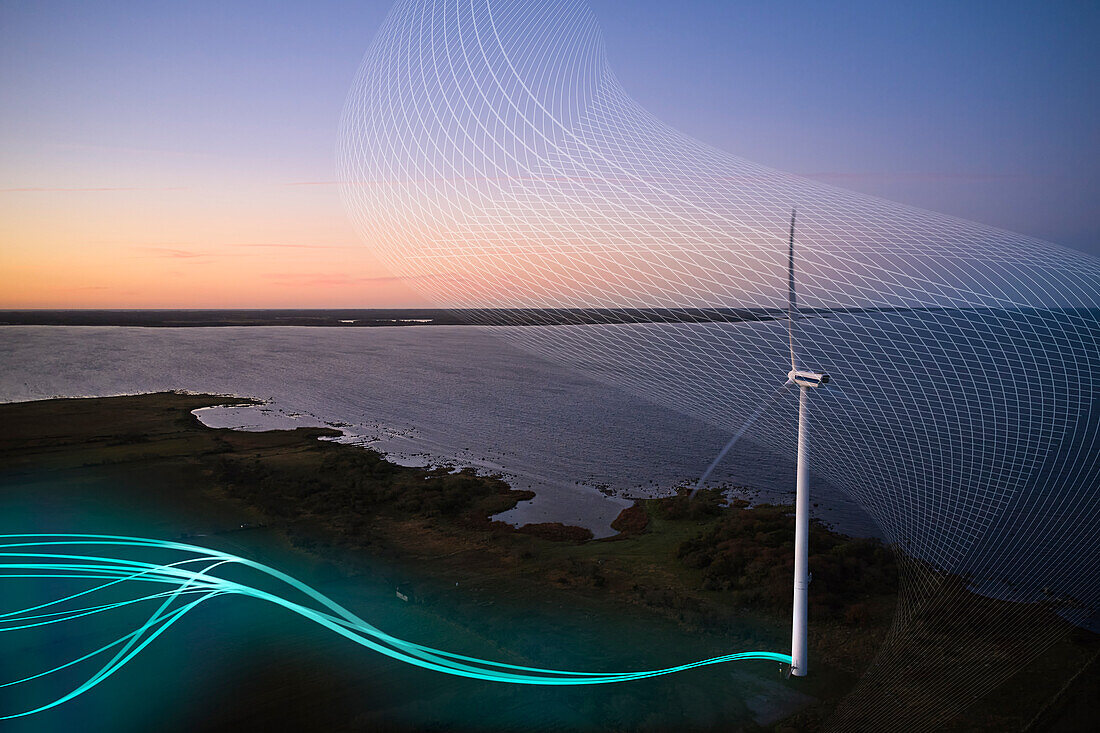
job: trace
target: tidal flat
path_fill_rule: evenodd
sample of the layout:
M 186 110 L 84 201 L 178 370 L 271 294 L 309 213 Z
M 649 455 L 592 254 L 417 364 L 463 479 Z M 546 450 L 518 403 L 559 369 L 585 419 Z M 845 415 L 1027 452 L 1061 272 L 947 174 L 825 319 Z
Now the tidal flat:
M 792 535 L 789 506 L 724 504 L 714 492 L 639 501 L 618 516 L 615 536 L 596 540 L 587 529 L 552 522 L 517 528 L 491 518 L 530 496 L 498 478 L 468 471 L 397 466 L 371 450 L 320 439 L 340 434 L 330 427 L 248 433 L 202 426 L 193 410 L 242 401 L 227 396 L 162 393 L 127 397 L 49 400 L 0 405 L 0 495 L 4 532 L 127 532 L 230 549 L 298 575 L 393 633 L 450 650 L 521 664 L 588 670 L 653 668 L 749 649 L 782 650 L 788 646 Z M 117 715 L 137 688 L 150 704 L 86 730 L 142 729 L 155 719 L 162 729 L 324 729 L 811 730 L 819 727 L 871 663 L 890 628 L 897 601 L 897 552 L 876 540 L 846 537 L 815 522 L 811 530 L 813 675 L 788 681 L 774 662 L 730 665 L 606 688 L 538 689 L 472 681 L 405 667 L 289 619 L 231 608 L 229 620 L 210 614 L 110 681 L 53 712 L 21 721 L 22 730 L 46 730 L 114 700 Z M 951 730 L 1000 730 L 1010 721 L 1048 731 L 1086 708 L 1096 682 L 1094 634 L 1074 629 L 1054 648 L 951 723 Z M 1048 673 L 1078 658 L 1078 677 Z M 989 614 L 1008 613 L 1013 604 L 989 602 Z

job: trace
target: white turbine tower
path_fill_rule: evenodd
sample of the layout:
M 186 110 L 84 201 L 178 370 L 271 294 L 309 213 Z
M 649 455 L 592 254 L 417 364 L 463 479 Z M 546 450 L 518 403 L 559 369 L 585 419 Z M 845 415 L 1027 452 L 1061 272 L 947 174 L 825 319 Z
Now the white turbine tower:
M 810 391 L 828 383 L 830 378 L 827 374 L 799 369 L 795 351 L 794 322 L 797 310 L 795 289 L 794 238 L 796 211 L 792 210 L 789 239 L 788 262 L 788 330 L 791 364 L 786 385 L 793 384 L 799 386 L 799 406 L 797 436 L 795 546 L 791 675 L 805 676 L 807 672 L 807 638 L 809 585 L 811 577 L 808 566 L 810 489 L 808 468 L 809 454 L 808 416 Z
M 803 676 L 807 675 L 807 650 L 808 594 L 811 575 L 808 566 L 809 530 L 809 478 L 808 467 L 809 451 L 808 420 L 810 391 L 830 382 L 829 374 L 799 369 L 795 349 L 794 326 L 797 310 L 795 289 L 794 238 L 796 210 L 792 210 L 788 254 L 788 332 L 791 366 L 786 382 L 769 399 L 765 400 L 734 435 L 704 472 L 689 495 L 693 497 L 730 450 L 780 394 L 793 385 L 799 386 L 799 407 L 797 432 L 795 550 L 792 643 L 790 675 Z

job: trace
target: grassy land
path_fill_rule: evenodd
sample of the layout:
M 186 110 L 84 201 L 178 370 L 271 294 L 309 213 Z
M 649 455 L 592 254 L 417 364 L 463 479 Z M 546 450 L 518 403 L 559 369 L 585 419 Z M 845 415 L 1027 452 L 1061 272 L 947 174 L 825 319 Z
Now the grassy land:
M 0 405 L 0 466 L 10 472 L 51 470 L 141 474 L 143 484 L 170 501 L 213 507 L 233 503 L 258 521 L 281 531 L 298 548 L 354 566 L 356 556 L 382 557 L 418 583 L 405 589 L 426 604 L 446 586 L 483 590 L 514 602 L 532 599 L 582 606 L 603 614 L 642 614 L 692 629 L 732 628 L 731 649 L 784 648 L 788 642 L 794 531 L 789 506 L 724 507 L 713 493 L 639 502 L 618 517 L 615 537 L 594 541 L 585 529 L 552 524 L 515 529 L 490 518 L 532 494 L 511 489 L 500 478 L 396 466 L 370 451 L 316 439 L 339 433 L 324 427 L 254 433 L 205 428 L 190 411 L 227 402 L 225 397 L 165 393 L 132 397 L 48 401 Z M 844 537 L 814 522 L 811 529 L 812 615 L 811 653 L 816 674 L 789 683 L 817 700 L 786 724 L 805 730 L 816 728 L 867 669 L 886 634 L 896 604 L 897 572 L 894 553 L 878 541 Z M 1080 657 L 1083 665 L 1096 650 L 1094 637 L 1073 635 L 995 693 L 955 721 L 960 730 L 1004 730 L 1004 710 L 1019 709 L 1012 725 L 1025 720 L 1035 730 L 1060 730 L 1084 709 L 1096 677 L 1095 665 L 1076 679 L 1049 671 L 1061 660 Z

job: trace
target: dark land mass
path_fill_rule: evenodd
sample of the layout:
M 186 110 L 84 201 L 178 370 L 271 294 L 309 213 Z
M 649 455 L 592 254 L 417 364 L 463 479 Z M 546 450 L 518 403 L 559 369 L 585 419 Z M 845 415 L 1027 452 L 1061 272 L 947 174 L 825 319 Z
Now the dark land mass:
M 786 318 L 786 310 L 763 308 L 559 308 L 555 309 L 367 309 L 165 310 L 16 310 L 0 311 L 0 325 L 41 325 L 163 327 L 292 326 L 329 327 L 375 327 L 443 325 L 537 326 L 554 325 L 603 325 L 641 323 L 695 323 L 765 321 Z M 807 317 L 846 313 L 889 311 L 898 309 L 824 309 L 802 308 L 799 315 Z
M 357 565 L 384 560 L 397 577 L 416 579 L 399 585 L 411 605 L 428 608 L 445 597 L 452 606 L 457 595 L 479 608 L 500 601 L 554 609 L 581 608 L 600 617 L 686 637 L 722 628 L 729 649 L 785 649 L 789 643 L 793 535 L 790 506 L 736 504 L 724 507 L 715 492 L 638 502 L 615 521 L 615 537 L 594 541 L 587 530 L 558 524 L 531 525 L 518 530 L 490 518 L 532 495 L 471 471 L 400 467 L 369 450 L 317 439 L 339 433 L 322 427 L 257 433 L 205 428 L 191 412 L 195 408 L 242 401 L 228 397 L 164 393 L 129 397 L 54 400 L 0 405 L 0 492 L 27 475 L 92 475 L 138 483 L 149 497 L 214 515 L 231 511 L 275 531 L 298 551 L 326 559 L 354 574 Z M 811 529 L 811 652 L 813 675 L 779 683 L 809 697 L 780 719 L 750 724 L 742 730 L 817 730 L 871 664 L 889 629 L 897 601 L 897 554 L 877 540 L 846 537 L 814 522 Z M 951 721 L 948 731 L 1040 730 L 1088 730 L 1097 718 L 1097 637 L 1076 628 L 1002 685 Z M 253 677 L 233 692 L 232 716 L 202 721 L 198 729 L 301 729 L 322 723 L 328 729 L 377 727 L 369 701 L 351 691 L 349 697 L 369 709 L 353 719 L 335 715 L 348 700 L 332 702 L 330 672 L 282 669 L 277 675 Z M 622 729 L 639 727 L 622 692 L 618 709 L 603 727 Z M 984 623 L 996 624 L 999 615 L 1011 615 L 1019 604 L 983 599 Z M 653 681 L 646 695 L 685 695 L 684 687 Z M 325 705 L 309 702 L 326 690 Z M 707 728 L 729 730 L 720 721 Z M 384 727 L 401 727 L 390 717 Z M 946 644 L 933 636 L 927 644 Z
M 686 308 L 556 308 L 534 309 L 242 309 L 196 310 L 0 310 L 0 325 L 126 326 L 131 327 L 225 327 L 260 326 L 338 327 L 342 328 L 447 325 L 526 326 L 637 324 L 642 323 L 733 323 L 787 319 L 787 310 L 782 308 Z M 797 313 L 802 318 L 823 318 L 847 314 L 868 313 L 962 311 L 977 312 L 990 309 L 972 308 L 911 308 L 889 307 L 863 308 L 802 308 Z M 1089 310 L 1066 308 L 1059 313 L 1085 315 Z

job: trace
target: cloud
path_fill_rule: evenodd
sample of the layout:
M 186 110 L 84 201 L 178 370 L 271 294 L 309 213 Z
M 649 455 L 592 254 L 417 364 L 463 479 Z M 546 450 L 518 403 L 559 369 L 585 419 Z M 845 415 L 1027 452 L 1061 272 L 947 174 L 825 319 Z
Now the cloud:
M 193 259 L 209 257 L 208 253 L 184 249 L 152 246 L 136 246 L 132 248 L 147 253 L 147 256 L 154 257 L 172 259 Z
M 336 273 L 275 273 L 264 276 L 267 279 L 283 285 L 294 286 L 321 286 L 334 287 L 364 284 L 372 281 L 372 278 L 355 277 Z
M 282 243 L 239 243 L 226 246 L 250 248 L 281 248 L 304 249 L 351 249 L 357 247 L 357 245 L 336 244 L 304 244 Z
M 466 279 L 446 273 L 442 273 L 408 276 L 397 276 L 393 275 L 364 277 L 347 275 L 338 273 L 272 273 L 263 276 L 267 279 L 283 285 L 302 286 L 344 286 L 385 283 L 393 283 L 444 278 L 450 281 L 460 281 Z
M 133 246 L 129 248 L 144 254 L 136 256 L 143 256 L 181 260 L 195 260 L 227 257 L 244 258 L 259 256 L 240 251 L 232 251 L 237 248 L 254 249 L 270 249 L 319 250 L 352 249 L 356 245 L 332 244 L 261 243 L 231 243 L 207 245 L 204 249 L 193 249 L 186 246 L 171 247 L 163 246 Z

